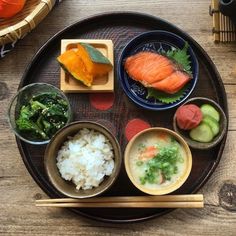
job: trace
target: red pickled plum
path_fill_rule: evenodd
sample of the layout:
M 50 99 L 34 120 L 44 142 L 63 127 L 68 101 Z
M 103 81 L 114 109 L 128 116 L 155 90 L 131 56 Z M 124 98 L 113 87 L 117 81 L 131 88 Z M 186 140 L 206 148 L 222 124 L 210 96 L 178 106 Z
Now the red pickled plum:
M 176 112 L 176 119 L 178 127 L 184 130 L 189 130 L 194 128 L 199 125 L 199 124 L 202 120 L 203 116 L 201 111 L 199 107 L 193 104 L 186 104 L 188 105 L 184 105 L 178 108 Z

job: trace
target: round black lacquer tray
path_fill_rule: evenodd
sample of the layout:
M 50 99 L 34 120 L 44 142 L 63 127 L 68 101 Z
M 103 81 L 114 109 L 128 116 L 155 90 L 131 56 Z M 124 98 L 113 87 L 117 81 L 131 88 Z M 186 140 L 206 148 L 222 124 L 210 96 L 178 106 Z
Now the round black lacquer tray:
M 82 20 L 62 30 L 45 43 L 37 53 L 29 65 L 24 74 L 20 84 L 20 88 L 28 84 L 36 82 L 44 82 L 52 84 L 59 87 L 59 82 L 60 68 L 55 58 L 60 54 L 61 39 L 111 39 L 114 44 L 115 69 L 121 51 L 128 41 L 141 33 L 153 30 L 164 30 L 172 32 L 178 35 L 188 41 L 197 56 L 199 63 L 199 80 L 194 91 L 190 97 L 200 96 L 210 98 L 216 101 L 223 109 L 228 117 L 227 103 L 225 90 L 221 79 L 213 63 L 204 50 L 187 34 L 180 29 L 169 23 L 159 18 L 145 14 L 130 12 L 113 12 L 94 16 Z M 115 98 L 113 106 L 109 110 L 103 111 L 99 111 L 90 105 L 88 94 L 68 94 L 74 113 L 74 120 L 91 120 L 99 122 L 106 126 L 114 132 L 121 146 L 123 153 L 127 142 L 124 132 L 126 124 L 131 120 L 136 118 L 141 119 L 153 126 L 158 126 L 173 129 L 172 124 L 172 119 L 176 108 L 163 111 L 151 111 L 145 110 L 137 106 L 128 99 L 119 84 L 117 78 L 115 80 Z M 215 169 L 220 160 L 226 140 L 226 135 L 219 145 L 210 150 L 204 151 L 196 150 L 192 149 L 193 159 L 193 165 L 191 173 L 184 185 L 173 194 L 180 194 L 193 193 L 199 190 L 208 179 Z M 134 222 L 140 221 L 160 216 L 170 211 L 170 209 L 137 209 L 92 208 L 94 209 L 70 209 L 76 213 L 94 219 L 102 221 L 119 223 Z M 43 161 L 44 152 L 46 146 L 36 146 L 25 143 L 17 139 L 18 146 L 20 150 L 23 160 L 29 172 L 40 187 L 52 198 L 63 197 L 52 185 L 49 181 L 44 170 Z M 118 179 L 110 190 L 104 195 L 111 196 L 144 195 L 132 185 L 127 176 L 123 165 Z

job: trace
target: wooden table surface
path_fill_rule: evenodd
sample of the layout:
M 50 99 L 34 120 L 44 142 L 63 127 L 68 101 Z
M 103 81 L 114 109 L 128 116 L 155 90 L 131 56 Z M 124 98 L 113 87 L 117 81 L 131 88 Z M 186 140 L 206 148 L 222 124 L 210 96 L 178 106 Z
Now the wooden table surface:
M 175 0 L 139 0 L 135 1 L 119 0 L 115 1 L 105 0 L 65 0 L 55 8 L 37 28 L 21 41 L 12 52 L 8 54 L 5 58 L 0 60 L 0 172 L 0 234 L 5 235 L 106 235 L 229 235 L 236 235 L 236 137 L 236 44 L 215 44 L 212 39 L 212 18 L 208 15 L 209 0 L 185 0 L 181 1 Z M 205 209 L 178 209 L 160 218 L 153 219 L 142 223 L 128 224 L 111 224 L 94 221 L 76 215 L 64 209 L 36 208 L 34 202 L 36 198 L 47 198 L 46 194 L 39 188 L 27 171 L 23 163 L 16 144 L 14 135 L 10 131 L 7 123 L 6 112 L 9 101 L 16 92 L 24 70 L 32 57 L 43 43 L 58 31 L 78 20 L 91 15 L 104 12 L 124 9 L 152 14 L 173 23 L 187 32 L 202 46 L 212 59 L 220 73 L 227 93 L 229 109 L 229 124 L 228 137 L 221 161 L 216 170 L 207 183 L 200 191 L 205 197 Z

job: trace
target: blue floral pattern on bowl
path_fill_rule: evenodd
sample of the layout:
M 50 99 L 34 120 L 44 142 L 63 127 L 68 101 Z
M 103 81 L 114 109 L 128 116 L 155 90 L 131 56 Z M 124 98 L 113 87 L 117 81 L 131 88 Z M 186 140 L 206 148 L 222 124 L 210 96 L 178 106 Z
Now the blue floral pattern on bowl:
M 140 35 L 131 40 L 124 48 L 120 56 L 118 63 L 118 78 L 123 89 L 127 96 L 135 103 L 143 108 L 151 110 L 164 110 L 172 108 L 177 106 L 186 100 L 194 89 L 197 82 L 198 76 L 198 62 L 196 57 L 193 51 L 189 45 L 188 52 L 190 56 L 191 66 L 193 77 L 189 83 L 189 85 L 184 92 L 182 97 L 178 100 L 174 102 L 169 104 L 163 103 L 156 99 L 152 98 L 147 98 L 148 93 L 147 89 L 140 83 L 131 79 L 124 69 L 124 60 L 128 57 L 142 51 L 148 51 L 160 53 L 163 53 L 169 50 L 173 50 L 177 48 L 182 49 L 186 42 L 185 40 L 173 33 L 165 31 L 150 31 L 152 32 L 147 32 Z

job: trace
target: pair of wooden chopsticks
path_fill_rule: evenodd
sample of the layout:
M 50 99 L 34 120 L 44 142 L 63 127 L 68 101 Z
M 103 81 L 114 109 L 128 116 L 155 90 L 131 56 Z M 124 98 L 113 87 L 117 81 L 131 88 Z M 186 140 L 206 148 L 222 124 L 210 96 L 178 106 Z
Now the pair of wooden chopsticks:
M 48 199 L 36 200 L 36 206 L 45 207 L 63 207 L 70 208 L 68 207 L 79 208 L 204 208 L 203 195 L 201 194 L 191 194 L 189 195 L 176 195 L 154 196 L 126 196 L 104 197 L 99 197 L 84 199 L 63 198 L 57 199 Z

